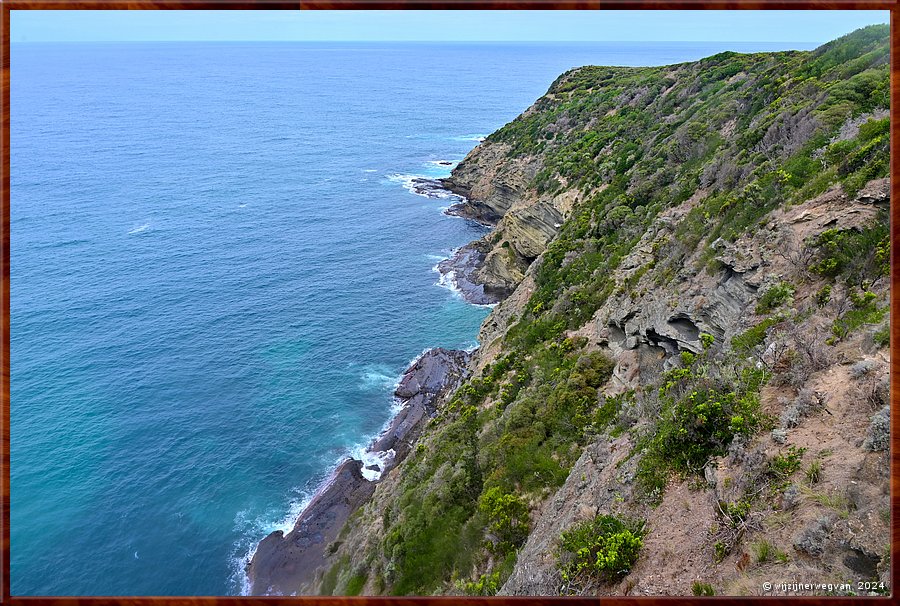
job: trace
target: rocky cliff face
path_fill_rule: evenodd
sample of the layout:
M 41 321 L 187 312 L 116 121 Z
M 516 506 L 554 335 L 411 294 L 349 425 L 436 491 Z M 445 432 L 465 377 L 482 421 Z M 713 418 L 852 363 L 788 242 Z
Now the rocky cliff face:
M 831 348 L 823 342 L 836 313 L 836 299 L 820 307 L 813 301 L 818 291 L 796 259 L 806 254 L 805 246 L 835 224 L 855 231 L 880 220 L 889 202 L 889 181 L 874 180 L 852 200 L 837 187 L 807 202 L 768 214 L 757 232 L 717 246 L 716 259 L 724 269 L 714 274 L 686 272 L 674 278 L 671 289 L 658 289 L 648 272 L 628 291 L 612 297 L 577 333 L 617 363 L 605 394 L 633 393 L 654 384 L 667 368 L 680 368 L 680 352 L 703 353 L 702 333 L 724 343 L 760 322 L 757 309 L 768 284 L 787 282 L 805 285 L 794 292 L 792 306 L 817 312 L 773 335 L 761 360 L 775 366 L 784 361 L 784 351 L 803 351 L 811 358 L 762 389 L 761 404 L 776 420 L 770 433 L 732 443 L 724 456 L 711 458 L 697 479 L 670 482 L 659 504 L 641 504 L 634 435 L 601 435 L 587 446 L 558 491 L 535 511 L 534 527 L 499 595 L 555 595 L 567 587 L 557 564 L 560 533 L 603 512 L 643 518 L 650 528 L 640 557 L 628 577 L 614 583 L 598 583 L 580 588 L 579 593 L 646 595 L 690 595 L 696 582 L 708 583 L 729 595 L 764 595 L 763 584 L 775 574 L 794 579 L 819 574 L 839 583 L 841 579 L 868 579 L 889 582 L 886 548 L 888 539 L 889 477 L 887 453 L 872 448 L 884 431 L 878 420 L 888 404 L 889 352 L 872 342 L 872 327 Z M 787 447 L 802 450 L 808 469 L 822 469 L 822 477 L 794 475 L 754 512 L 753 525 L 728 554 L 716 555 L 717 526 L 723 524 L 719 504 L 739 502 L 748 493 L 772 489 L 767 468 Z M 611 278 L 626 283 L 635 267 L 652 262 L 652 243 L 674 231 L 690 202 L 660 216 L 660 229 L 648 232 Z M 880 300 L 887 301 L 887 281 L 876 287 Z M 875 530 L 864 538 L 858 531 L 870 523 Z M 777 588 L 768 594 L 786 595 L 790 592 Z M 773 550 L 761 562 L 760 549 Z
M 887 27 L 863 29 L 809 53 L 720 54 L 699 62 L 655 68 L 588 67 L 565 72 L 533 106 L 474 150 L 445 183 L 467 200 L 456 212 L 497 227 L 462 253 L 475 260 L 465 277 L 485 302 L 499 301 L 480 329 L 481 346 L 467 362 L 468 377 L 457 390 L 443 392 L 406 458 L 385 473 L 326 548 L 315 580 L 301 591 L 326 594 L 579 595 L 782 595 L 791 591 L 761 584 L 776 579 L 839 584 L 802 593 L 884 593 L 889 582 L 888 364 L 887 325 L 889 238 Z
M 477 147 L 454 170 L 450 178 L 443 181 L 449 190 L 465 197 L 467 201 L 454 209 L 454 214 L 495 226 L 494 230 L 482 240 L 469 246 L 480 251 L 482 255 L 472 273 L 473 280 L 494 296 L 485 302 L 496 302 L 509 296 L 522 280 L 528 267 L 544 250 L 547 244 L 558 232 L 577 195 L 573 191 L 555 196 L 538 196 L 530 184 L 543 166 L 539 157 L 527 156 L 509 161 L 509 145 L 501 143 L 489 143 Z

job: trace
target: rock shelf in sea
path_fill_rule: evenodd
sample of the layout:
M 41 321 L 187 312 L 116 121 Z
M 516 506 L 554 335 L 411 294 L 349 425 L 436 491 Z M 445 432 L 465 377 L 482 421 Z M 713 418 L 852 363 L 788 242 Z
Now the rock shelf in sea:
M 401 401 L 401 408 L 388 427 L 367 449 L 367 457 L 380 461 L 369 470 L 362 460 L 348 458 L 338 465 L 301 514 L 290 532 L 275 531 L 263 539 L 246 567 L 252 595 L 283 595 L 296 592 L 297 588 L 310 587 L 324 563 L 327 549 L 335 540 L 350 515 L 371 498 L 378 481 L 406 457 L 427 422 L 436 412 L 442 397 L 456 389 L 466 377 L 470 353 L 437 347 L 426 351 L 406 370 L 394 394 Z M 367 470 L 376 472 L 373 480 L 365 478 Z

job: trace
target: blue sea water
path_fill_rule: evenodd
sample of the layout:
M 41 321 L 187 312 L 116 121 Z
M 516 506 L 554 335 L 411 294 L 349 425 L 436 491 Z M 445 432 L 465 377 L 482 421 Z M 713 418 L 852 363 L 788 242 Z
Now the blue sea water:
M 551 44 L 195 43 L 63 44 L 13 43 L 11 57 L 11 584 L 12 595 L 197 595 L 242 593 L 244 562 L 258 541 L 274 529 L 289 530 L 304 501 L 340 458 L 365 445 L 390 419 L 393 385 L 410 361 L 428 347 L 471 348 L 487 308 L 468 305 L 438 282 L 433 266 L 457 247 L 482 235 L 485 228 L 440 213 L 447 202 L 414 195 L 403 186 L 412 175 L 448 175 L 440 160 L 458 162 L 478 141 L 528 107 L 564 69 L 586 64 L 655 65 L 696 59 L 724 50 L 771 50 L 804 45 Z

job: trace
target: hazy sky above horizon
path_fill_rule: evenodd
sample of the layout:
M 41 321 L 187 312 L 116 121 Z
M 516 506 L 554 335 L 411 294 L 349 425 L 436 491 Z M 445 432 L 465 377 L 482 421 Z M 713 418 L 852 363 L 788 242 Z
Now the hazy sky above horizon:
M 157 10 L 135 11 L 57 11 L 13 10 L 11 14 L 11 40 L 15 42 L 62 41 L 532 41 L 674 41 L 790 42 L 823 43 L 866 25 L 889 22 L 889 11 L 704 11 L 362 11 L 177 11 Z

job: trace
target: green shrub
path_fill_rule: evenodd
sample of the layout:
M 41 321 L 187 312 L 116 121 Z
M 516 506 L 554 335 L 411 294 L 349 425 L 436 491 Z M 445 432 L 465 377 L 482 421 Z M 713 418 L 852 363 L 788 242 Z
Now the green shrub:
M 889 325 L 885 325 L 873 334 L 873 339 L 875 343 L 878 347 L 886 347 L 890 345 L 890 329 Z
M 780 481 L 785 481 L 801 467 L 802 456 L 807 449 L 789 446 L 786 454 L 780 454 L 773 457 L 769 462 L 767 471 L 769 475 Z
M 832 334 L 838 340 L 844 339 L 851 333 L 863 325 L 881 322 L 884 316 L 885 309 L 878 307 L 875 293 L 868 291 L 861 293 L 851 292 L 850 296 L 852 307 L 833 321 L 832 328 Z
M 342 569 L 349 565 L 349 559 L 345 556 L 339 560 L 327 571 L 323 577 L 322 583 L 320 587 L 320 595 L 327 596 L 332 596 L 336 588 L 338 577 Z
M 814 459 L 810 464 L 806 471 L 806 479 L 808 484 L 811 485 L 818 483 L 820 481 L 822 473 L 822 467 L 820 461 Z
M 603 582 L 613 582 L 628 573 L 637 559 L 643 543 L 644 529 L 644 521 L 625 521 L 611 515 L 599 515 L 593 519 L 578 524 L 561 534 L 559 558 L 560 570 L 564 582 L 571 587 L 583 586 L 592 580 Z
M 760 540 L 752 545 L 752 549 L 757 563 L 764 563 L 770 561 L 774 556 L 774 549 L 770 543 L 766 540 Z
M 417 501 L 419 506 L 407 507 L 405 516 L 388 531 L 384 543 L 385 552 L 391 560 L 395 570 L 391 590 L 394 595 L 428 594 L 455 570 L 468 570 L 472 565 L 474 556 L 480 551 L 483 538 L 479 524 L 467 523 L 472 514 L 465 507 L 439 504 L 440 496 Z
M 815 257 L 808 267 L 812 272 L 831 279 L 842 277 L 850 286 L 857 286 L 865 290 L 876 280 L 888 275 L 890 266 L 889 257 L 890 238 L 886 216 L 882 216 L 871 225 L 863 229 L 830 229 L 823 232 L 810 243 L 816 250 Z
M 481 463 L 485 470 L 485 485 L 500 486 L 506 492 L 519 491 L 526 492 L 562 485 L 578 454 L 573 448 L 583 444 L 587 433 L 598 424 L 610 422 L 619 403 L 600 399 L 598 391 L 610 378 L 614 363 L 600 352 L 581 353 L 577 348 L 584 343 L 565 339 L 533 347 L 529 356 L 518 358 L 527 360 L 525 374 L 534 380 L 519 387 L 514 398 L 506 402 L 501 389 L 501 406 L 505 409 L 481 452 Z
M 502 585 L 499 571 L 495 571 L 489 574 L 482 574 L 477 581 L 464 583 L 462 587 L 466 594 L 477 596 L 491 596 L 496 595 Z
M 721 562 L 727 555 L 728 549 L 724 542 L 718 540 L 714 545 L 715 559 L 717 562 Z
M 695 581 L 692 585 L 692 594 L 695 596 L 715 596 L 715 591 L 711 584 Z
M 593 414 L 590 429 L 594 433 L 600 433 L 611 423 L 616 419 L 620 410 L 625 402 L 634 399 L 634 391 L 630 391 L 613 397 L 608 396 L 604 398 L 603 404 L 596 408 Z
M 479 509 L 487 518 L 489 531 L 496 536 L 498 542 L 489 544 L 489 548 L 496 554 L 505 554 L 517 548 L 524 542 L 528 535 L 530 525 L 528 507 L 526 503 L 517 495 L 503 492 L 500 488 L 495 486 L 485 491 L 479 499 Z
M 644 452 L 638 466 L 638 481 L 653 502 L 660 498 L 668 476 L 673 472 L 692 473 L 699 471 L 711 457 L 722 455 L 736 434 L 750 435 L 759 428 L 763 420 L 760 412 L 758 390 L 763 378 L 761 371 L 745 367 L 737 378 L 741 385 L 723 385 L 709 379 L 702 369 L 698 372 L 685 368 L 671 370 L 663 374 L 663 386 L 659 389 L 662 408 L 654 431 L 637 446 Z
M 751 503 L 745 499 L 734 502 L 727 502 L 723 501 L 719 502 L 720 511 L 727 524 L 732 527 L 739 527 L 749 516 L 752 509 Z
M 368 577 L 366 573 L 354 574 L 347 582 L 345 590 L 345 595 L 350 596 L 358 596 L 362 590 Z
M 792 284 L 782 281 L 772 286 L 762 294 L 758 302 L 755 311 L 756 314 L 763 314 L 768 313 L 788 302 L 792 300 L 795 292 L 795 288 Z
M 774 316 L 767 318 L 760 323 L 739 334 L 732 337 L 731 344 L 732 350 L 741 355 L 749 355 L 753 350 L 764 342 L 768 329 L 782 320 L 780 317 Z

